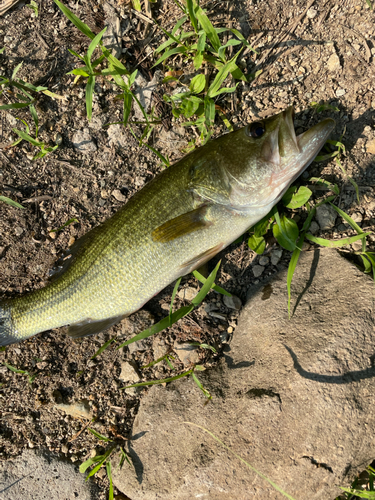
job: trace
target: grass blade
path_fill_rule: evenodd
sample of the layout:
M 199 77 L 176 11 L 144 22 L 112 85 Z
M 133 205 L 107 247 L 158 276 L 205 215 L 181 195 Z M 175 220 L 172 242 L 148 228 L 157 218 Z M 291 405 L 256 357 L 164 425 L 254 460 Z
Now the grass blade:
M 113 500 L 114 499 L 113 486 L 112 476 L 111 469 L 111 462 L 108 460 L 106 464 L 106 469 L 107 475 L 109 479 L 110 484 L 109 487 L 109 500 Z
M 58 0 L 53 0 L 56 4 L 64 14 L 80 31 L 92 40 L 95 38 L 95 35 L 85 23 L 84 23 L 63 4 Z
M 213 26 L 211 22 L 200 6 L 196 10 L 196 17 L 200 24 L 210 41 L 215 51 L 218 52 L 221 45 L 218 35 Z
M 29 106 L 30 104 L 30 102 L 26 103 L 17 103 L 19 102 L 11 104 L 3 105 L 0 106 L 0 110 L 17 109 L 23 108 Z M 35 101 L 30 101 L 33 102 Z
M 191 370 L 175 376 L 163 379 L 156 380 L 150 381 L 134 384 L 120 388 L 123 389 L 137 387 L 142 387 L 151 385 L 155 385 L 172 382 L 173 381 L 185 377 L 189 375 L 193 372 L 193 368 Z
M 360 239 L 366 238 L 372 232 L 364 233 L 350 237 L 344 238 L 337 240 L 328 240 L 323 238 L 319 238 L 314 236 L 310 233 L 306 234 L 306 238 L 315 243 L 325 247 L 334 248 L 340 248 L 346 245 L 349 245 Z
M 13 200 L 9 198 L 4 196 L 0 196 L 0 201 L 4 202 L 9 205 L 14 207 L 17 208 L 26 209 L 22 205 Z
M 96 358 L 98 356 L 105 350 L 107 349 L 112 342 L 116 340 L 114 336 L 113 338 L 104 343 L 96 352 L 90 359 L 92 360 Z
M 212 289 L 221 294 L 229 297 L 233 296 L 231 294 L 219 286 L 214 283 L 213 282 Z M 197 280 L 203 284 L 208 280 L 203 275 L 196 270 L 192 272 L 192 273 Z
M 95 82 L 95 76 L 90 76 L 87 83 L 86 88 L 86 105 L 87 117 L 89 121 L 91 120 L 92 116 L 92 108 L 93 94 Z
M 170 310 L 169 316 L 170 320 L 170 326 L 172 325 L 171 318 L 172 320 L 173 307 L 173 303 L 175 299 L 176 294 L 181 282 L 181 278 L 182 280 L 181 276 L 176 282 L 174 287 L 171 299 Z
M 111 439 L 107 437 L 102 435 L 95 430 L 90 428 L 87 429 L 87 430 L 100 440 L 107 442 L 112 442 L 112 440 Z
M 105 27 L 101 32 L 96 35 L 90 44 L 88 48 L 86 56 L 87 57 L 87 61 L 89 68 L 91 65 L 91 58 L 95 49 L 99 44 L 103 36 L 107 29 L 107 27 Z

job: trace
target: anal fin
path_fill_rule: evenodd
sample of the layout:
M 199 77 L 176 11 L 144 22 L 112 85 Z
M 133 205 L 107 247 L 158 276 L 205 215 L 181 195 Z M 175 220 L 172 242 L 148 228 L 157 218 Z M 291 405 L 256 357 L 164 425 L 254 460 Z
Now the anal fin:
M 88 319 L 84 321 L 77 323 L 69 325 L 67 331 L 67 335 L 72 338 L 75 339 L 99 333 L 109 328 L 115 324 L 121 321 L 126 315 L 122 315 L 115 317 L 108 318 L 101 320 L 96 320 Z
M 201 207 L 181 215 L 166 222 L 155 229 L 152 233 L 153 240 L 159 242 L 167 242 L 195 231 L 212 225 L 212 223 L 206 219 L 207 205 L 202 205 Z
M 215 246 L 203 252 L 186 262 L 180 265 L 180 267 L 182 274 L 187 274 L 198 268 L 203 265 L 207 262 L 212 258 L 226 246 L 225 243 L 220 243 Z

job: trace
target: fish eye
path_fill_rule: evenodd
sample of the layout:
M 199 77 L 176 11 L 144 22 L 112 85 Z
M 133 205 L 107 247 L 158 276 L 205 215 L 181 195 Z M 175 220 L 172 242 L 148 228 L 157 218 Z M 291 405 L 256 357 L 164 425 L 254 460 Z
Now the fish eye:
M 262 137 L 265 132 L 265 127 L 263 123 L 259 122 L 255 122 L 248 126 L 246 131 L 248 135 L 254 138 L 258 138 Z

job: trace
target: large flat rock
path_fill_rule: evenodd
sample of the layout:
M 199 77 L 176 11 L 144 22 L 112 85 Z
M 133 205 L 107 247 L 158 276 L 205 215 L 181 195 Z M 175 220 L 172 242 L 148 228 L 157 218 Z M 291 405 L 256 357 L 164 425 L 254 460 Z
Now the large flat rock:
M 288 320 L 287 305 L 286 272 L 282 272 L 267 283 L 251 289 L 232 341 L 219 365 L 214 369 L 197 375 L 214 397 L 206 406 L 203 396 L 192 380 L 183 379 L 166 387 L 154 386 L 143 399 L 133 427 L 133 438 L 128 449 L 136 470 L 125 468 L 115 474 L 115 485 L 133 500 L 190 500 L 194 498 L 216 500 L 280 499 L 284 497 L 201 430 L 183 422 L 194 422 L 213 432 L 235 452 L 267 476 L 297 500 L 333 500 L 340 492 L 338 485 L 348 485 L 355 475 L 372 461 L 375 457 L 373 396 L 375 388 L 374 343 L 374 283 L 353 265 L 331 250 L 316 250 L 302 253 L 292 284 L 292 308 L 296 306 L 292 319 Z
M 66 459 L 62 459 L 46 450 L 25 450 L 22 454 L 14 459 L 0 463 L 0 500 L 94 500 L 98 498 L 98 489 L 91 481 L 85 482 L 85 476 L 79 472 L 78 468 Z

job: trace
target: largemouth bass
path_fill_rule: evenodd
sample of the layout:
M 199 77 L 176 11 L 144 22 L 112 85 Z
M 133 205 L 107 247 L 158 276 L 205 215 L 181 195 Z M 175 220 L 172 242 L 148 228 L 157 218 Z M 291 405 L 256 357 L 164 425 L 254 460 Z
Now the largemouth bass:
M 142 307 L 148 300 L 177 278 L 198 268 L 231 243 L 267 214 L 281 198 L 289 186 L 313 160 L 327 139 L 335 124 L 332 119 L 325 119 L 296 138 L 293 122 L 293 108 L 218 138 L 197 149 L 157 176 L 134 196 L 112 217 L 86 234 L 72 246 L 64 273 L 45 287 L 16 298 L 0 302 L 0 346 L 17 342 L 52 328 L 68 325 L 68 335 L 75 338 L 100 332 Z

